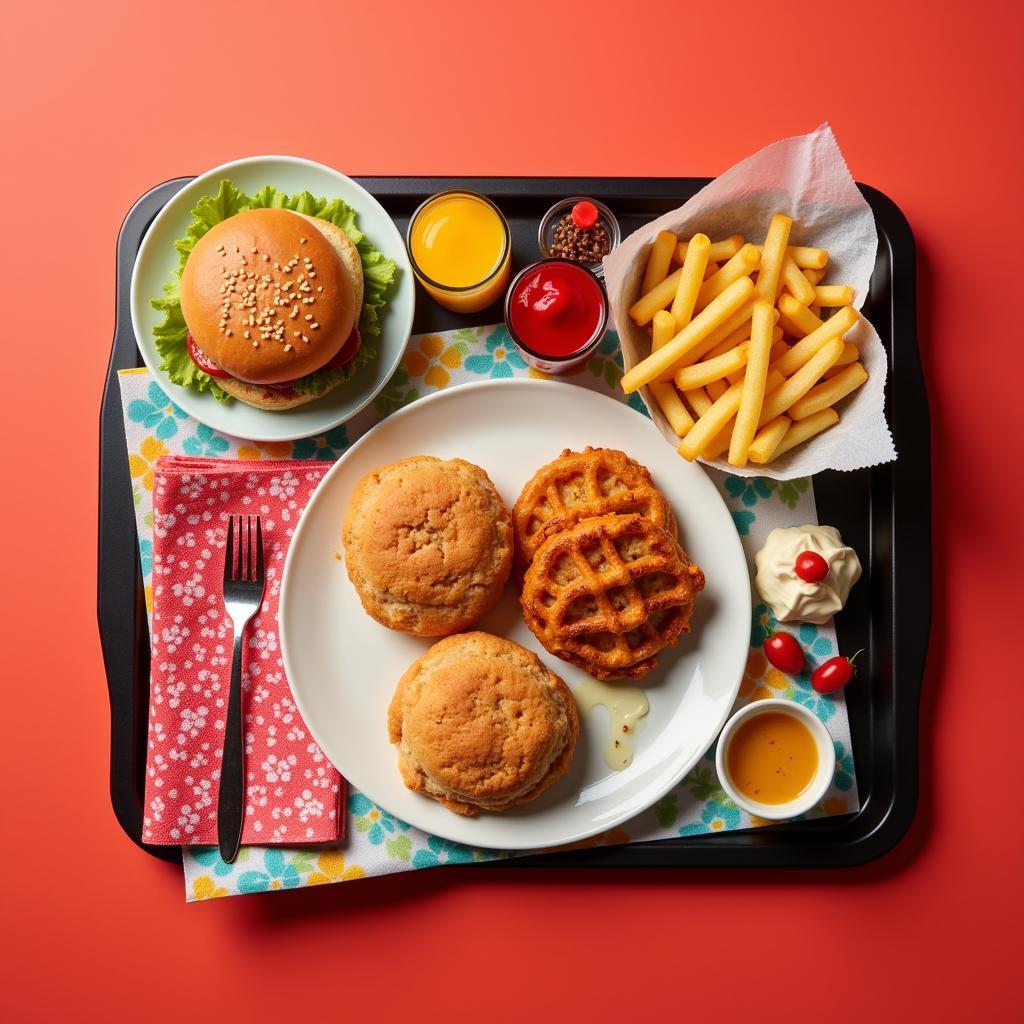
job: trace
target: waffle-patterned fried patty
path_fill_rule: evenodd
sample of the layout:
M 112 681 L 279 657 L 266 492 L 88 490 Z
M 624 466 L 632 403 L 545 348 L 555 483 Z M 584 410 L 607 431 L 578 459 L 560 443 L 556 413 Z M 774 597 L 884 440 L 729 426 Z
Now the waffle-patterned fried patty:
M 675 537 L 676 527 L 669 503 L 656 487 L 649 471 L 624 453 L 613 449 L 588 447 L 581 453 L 566 448 L 560 456 L 540 469 L 525 486 L 514 508 L 513 521 L 516 539 L 516 555 L 521 571 L 530 562 L 545 539 L 583 519 L 608 514 L 639 513 Z
M 639 678 L 655 667 L 655 655 L 688 631 L 696 594 L 705 586 L 702 569 L 691 562 L 674 537 L 642 514 L 592 516 L 551 535 L 539 546 L 525 576 L 521 599 L 525 621 L 546 650 L 602 679 Z

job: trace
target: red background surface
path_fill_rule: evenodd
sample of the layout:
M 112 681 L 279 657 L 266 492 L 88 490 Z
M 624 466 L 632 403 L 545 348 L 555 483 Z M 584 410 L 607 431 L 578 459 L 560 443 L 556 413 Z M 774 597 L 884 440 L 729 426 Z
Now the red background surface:
M 372 1018 L 531 1019 L 862 1019 L 1010 1019 L 1024 1010 L 1019 980 L 1019 672 L 1005 670 L 1020 606 L 1020 268 L 1020 6 L 1000 3 L 719 4 L 519 3 L 490 14 L 481 3 L 320 5 L 179 2 L 153 6 L 114 0 L 99 6 L 23 2 L 5 14 L 0 65 L 3 99 L 3 333 L 7 380 L 2 403 L 4 582 L 0 597 L 5 639 L 2 780 L 0 1011 L 9 1019 L 195 1019 L 310 1019 L 316 1012 Z M 713 175 L 772 140 L 808 130 L 828 118 L 857 178 L 885 190 L 904 210 L 920 243 L 920 340 L 933 409 L 935 621 L 922 713 L 922 803 L 910 836 L 883 862 L 845 873 L 609 873 L 577 875 L 441 870 L 326 889 L 185 905 L 180 871 L 142 856 L 118 830 L 107 799 L 107 703 L 94 615 L 97 416 L 113 321 L 114 236 L 132 200 L 154 183 L 256 152 L 296 153 L 354 173 Z

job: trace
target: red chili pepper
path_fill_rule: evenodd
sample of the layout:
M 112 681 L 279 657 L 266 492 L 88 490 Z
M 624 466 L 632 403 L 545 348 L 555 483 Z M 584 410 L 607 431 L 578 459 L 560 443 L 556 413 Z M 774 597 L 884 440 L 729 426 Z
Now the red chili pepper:
M 769 635 L 764 642 L 763 650 L 768 661 L 779 670 L 790 675 L 798 675 L 806 668 L 806 661 L 804 653 L 795 637 L 790 634 L 777 632 Z
M 581 201 L 573 206 L 571 213 L 572 220 L 577 227 L 583 230 L 588 230 L 593 228 L 597 223 L 599 218 L 599 214 L 595 205 L 589 201 Z
M 796 575 L 806 582 L 815 583 L 824 580 L 828 574 L 829 568 L 827 561 L 819 554 L 813 551 L 804 551 L 797 557 L 794 568 Z
M 811 684 L 815 691 L 825 694 L 829 694 L 845 687 L 852 679 L 856 673 L 855 659 L 862 653 L 863 648 L 849 658 L 838 656 L 831 658 L 816 668 L 811 677 Z

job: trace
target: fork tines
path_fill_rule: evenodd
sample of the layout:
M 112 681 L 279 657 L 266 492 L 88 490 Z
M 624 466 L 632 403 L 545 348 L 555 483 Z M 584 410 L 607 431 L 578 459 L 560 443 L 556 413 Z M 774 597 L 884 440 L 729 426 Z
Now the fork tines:
M 225 555 L 224 581 L 245 581 L 258 582 L 263 579 L 264 565 L 261 522 L 260 516 L 232 516 L 228 516 L 228 524 Z M 255 522 L 255 541 L 253 535 L 253 526 Z

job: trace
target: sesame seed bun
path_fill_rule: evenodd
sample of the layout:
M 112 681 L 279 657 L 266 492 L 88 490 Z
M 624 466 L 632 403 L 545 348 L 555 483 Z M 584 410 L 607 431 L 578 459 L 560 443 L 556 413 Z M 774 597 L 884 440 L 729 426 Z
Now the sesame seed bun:
M 261 397 L 277 393 L 260 385 L 288 382 L 314 372 L 330 361 L 344 345 L 361 311 L 363 284 L 359 253 L 343 231 L 326 222 L 278 209 L 257 209 L 242 212 L 215 225 L 196 244 L 185 265 L 181 285 L 181 307 L 189 331 L 202 352 L 236 379 L 222 378 L 217 381 L 229 394 L 264 408 L 287 409 L 311 398 L 284 391 L 274 400 Z

